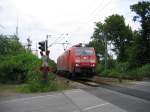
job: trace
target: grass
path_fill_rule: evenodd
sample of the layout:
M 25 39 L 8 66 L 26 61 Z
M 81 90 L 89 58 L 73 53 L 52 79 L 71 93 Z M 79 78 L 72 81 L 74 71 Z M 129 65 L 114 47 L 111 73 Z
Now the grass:
M 71 88 L 67 83 L 58 78 L 55 78 L 55 80 L 51 80 L 47 83 L 42 83 L 38 81 L 31 81 L 31 82 L 21 86 L 17 87 L 17 92 L 24 93 L 29 93 L 44 92 L 59 91 L 65 90 Z
M 43 92 L 47 92 L 56 91 L 60 91 L 65 90 L 69 88 L 67 85 L 63 84 L 59 84 L 55 82 L 53 82 L 51 83 L 46 85 L 42 85 L 40 84 L 39 86 L 39 84 L 32 86 L 28 84 L 21 86 L 20 86 L 16 88 L 17 92 L 22 93 L 35 93 L 40 92 L 38 93 Z
M 5 93 L 17 93 L 18 88 L 20 88 L 26 85 L 27 84 L 0 84 L 0 94 Z
M 58 81 L 54 81 L 48 84 L 44 85 L 39 84 L 35 84 L 31 86 L 30 84 L 0 84 L 0 94 L 4 94 L 17 93 L 29 93 L 44 92 L 59 91 L 65 90 L 70 88 L 69 85 L 68 85 L 64 82 L 58 79 L 56 80 Z

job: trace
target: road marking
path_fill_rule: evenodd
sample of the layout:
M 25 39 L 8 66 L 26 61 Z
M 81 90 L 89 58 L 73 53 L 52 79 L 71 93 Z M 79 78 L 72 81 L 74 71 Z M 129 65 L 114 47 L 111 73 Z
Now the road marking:
M 70 94 L 75 93 L 82 92 L 82 90 L 78 89 L 76 90 L 72 90 L 64 91 L 65 94 Z
M 91 110 L 92 109 L 104 106 L 110 104 L 108 103 L 105 103 L 101 104 L 89 107 L 83 109 L 83 111 Z
M 0 102 L 0 104 L 8 103 L 12 102 L 21 101 L 26 101 L 32 99 L 34 99 L 46 97 L 54 97 L 59 95 L 63 95 L 60 93 L 53 95 L 44 95 L 31 97 L 23 98 L 19 98 L 11 100 L 4 101 Z M 65 92 L 78 92 L 82 90 L 78 89 L 75 89 L 73 90 L 69 90 Z
M 0 104 L 8 103 L 13 102 L 20 101 L 24 101 L 34 99 L 46 97 L 55 97 L 62 94 L 60 94 L 60 93 L 56 95 L 44 95 L 32 97 L 24 98 L 18 98 L 13 100 L 9 100 L 0 102 Z
M 74 89 L 72 90 L 66 90 L 66 92 L 80 92 L 84 90 L 79 89 Z
M 81 112 L 78 110 L 74 110 L 76 111 L 72 111 L 75 112 Z

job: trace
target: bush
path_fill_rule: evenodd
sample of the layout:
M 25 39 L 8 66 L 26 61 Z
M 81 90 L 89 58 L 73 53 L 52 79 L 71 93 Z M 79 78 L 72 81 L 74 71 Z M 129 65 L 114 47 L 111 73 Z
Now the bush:
M 112 71 L 109 69 L 105 69 L 107 70 L 103 70 L 100 75 L 106 77 L 108 77 L 110 72 Z
M 18 54 L 15 56 L 8 56 L 2 57 L 1 55 L 0 59 L 2 60 L 0 64 L 0 82 L 5 83 L 21 83 L 25 82 L 26 78 L 26 76 L 28 73 L 28 71 L 31 71 L 39 66 L 40 61 L 37 57 L 30 53 L 21 53 L 23 54 Z
M 140 69 L 139 67 L 139 72 L 145 77 L 146 77 L 150 78 L 150 64 L 145 64 L 147 65 L 143 65 Z
M 130 63 L 126 62 L 123 63 L 120 62 L 115 64 L 115 68 L 118 72 L 123 73 L 127 72 L 129 68 L 129 64 Z
M 11 36 L 0 35 L 0 62 L 0 82 L 3 83 L 21 83 L 25 82 L 26 76 L 28 73 L 28 71 L 32 71 L 34 69 L 32 68 L 37 68 L 39 65 L 40 59 L 34 55 L 30 52 L 25 49 L 21 44 L 18 39 L 15 35 Z
M 128 69 L 128 63 L 119 63 L 113 64 L 116 62 L 111 60 L 111 67 L 109 64 L 109 68 L 108 66 L 106 70 L 104 69 L 104 65 L 97 66 L 97 71 L 100 72 L 101 72 L 101 76 L 112 77 L 114 77 L 119 78 L 124 76 L 124 74 Z
M 19 40 L 15 35 L 9 36 L 4 35 L 0 35 L 0 55 L 4 55 L 2 56 L 6 55 L 4 56 L 9 55 L 15 55 L 19 53 L 22 54 L 20 53 L 25 52 L 25 49 L 24 48 L 18 40 Z
M 107 68 L 110 69 L 114 68 L 116 63 L 116 60 L 110 59 L 108 59 L 107 64 Z
M 142 80 L 144 77 L 139 71 L 138 69 L 134 69 L 127 72 L 127 74 L 128 78 L 131 79 Z
M 101 64 L 97 64 L 96 67 L 96 72 L 97 74 L 101 73 L 104 69 L 104 66 Z
M 103 71 L 106 69 L 105 68 L 104 61 L 100 62 L 102 63 L 97 64 L 96 69 L 96 73 L 103 73 L 104 72 L 105 75 L 105 73 L 109 71 Z M 107 69 L 111 69 L 115 67 L 115 60 L 109 59 L 107 63 Z
M 141 67 L 134 69 L 131 70 L 127 72 L 129 78 L 138 80 L 142 80 L 145 76 L 146 77 L 150 78 L 150 64 L 145 64 L 147 65 L 144 65 Z
M 56 64 L 53 60 L 49 60 L 49 64 L 48 62 L 49 65 L 52 69 L 55 74 L 57 70 L 57 65 Z
M 29 51 L 24 48 L 21 44 L 16 36 L 12 36 L 8 37 L 9 36 L 0 35 L 0 48 L 1 46 L 0 53 L 0 83 L 25 83 L 23 82 L 27 83 L 19 88 L 20 91 L 33 92 L 40 92 L 56 90 L 64 89 L 65 87 L 65 85 L 57 83 L 57 81 L 55 81 L 55 75 L 53 74 L 49 74 L 48 77 L 48 81 L 46 84 L 43 77 L 43 73 L 40 72 L 41 60 L 36 56 L 32 54 L 33 53 Z M 50 68 L 51 66 L 53 70 L 56 71 L 56 65 L 54 61 L 50 60 L 49 61 Z
M 115 69 L 111 69 L 108 75 L 110 77 L 119 78 L 121 75 L 121 73 Z
M 27 85 L 26 85 L 23 87 L 19 88 L 19 91 L 22 92 L 28 92 L 26 93 L 35 92 L 46 92 L 51 91 L 62 90 L 68 87 L 67 86 L 67 85 L 61 83 L 60 85 L 56 80 L 56 78 L 54 74 L 50 73 L 48 75 L 48 81 L 47 83 L 43 81 L 46 81 L 44 80 L 43 79 L 43 73 L 39 71 L 32 71 L 28 74 L 28 78 Z

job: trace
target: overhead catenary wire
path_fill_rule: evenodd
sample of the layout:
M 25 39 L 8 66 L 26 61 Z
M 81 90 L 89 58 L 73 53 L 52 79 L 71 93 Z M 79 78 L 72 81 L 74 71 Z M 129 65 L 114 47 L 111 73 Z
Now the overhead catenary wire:
M 69 35 L 67 34 L 61 34 L 61 35 L 57 37 L 58 38 L 54 40 L 49 46 L 50 47 L 54 44 L 60 39 L 62 38 L 63 39 L 65 35 Z
M 89 23 L 93 18 L 90 18 L 97 11 L 97 9 L 99 9 L 100 5 L 103 4 L 100 2 L 99 5 L 90 14 L 89 17 L 90 19 L 88 21 L 84 22 L 84 26 L 86 23 Z M 100 11 L 99 12 L 102 12 L 112 2 L 112 0 L 110 0 L 105 5 L 104 4 Z M 71 34 L 72 34 L 76 32 L 81 28 L 81 25 L 76 28 Z M 82 27 L 84 27 L 82 26 Z M 82 24 L 83 25 L 83 24 Z

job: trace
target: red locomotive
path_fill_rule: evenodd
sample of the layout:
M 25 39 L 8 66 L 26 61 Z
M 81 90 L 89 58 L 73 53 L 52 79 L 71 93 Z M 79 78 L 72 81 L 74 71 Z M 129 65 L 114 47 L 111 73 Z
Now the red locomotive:
M 72 46 L 72 47 L 68 49 L 70 50 L 65 51 L 62 55 L 58 57 L 57 62 L 57 70 L 59 73 L 63 73 L 65 72 L 70 73 L 66 76 L 73 77 L 81 76 L 86 77 L 91 77 L 95 74 L 96 60 L 96 56 L 94 48 L 90 47 L 82 47 L 82 44 L 80 44 L 78 45 Z

